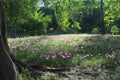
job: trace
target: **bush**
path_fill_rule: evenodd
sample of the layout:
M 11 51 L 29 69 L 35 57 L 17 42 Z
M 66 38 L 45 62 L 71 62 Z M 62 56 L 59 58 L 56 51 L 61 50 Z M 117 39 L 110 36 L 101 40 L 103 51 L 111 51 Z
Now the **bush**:
M 69 28 L 70 23 L 68 19 L 66 18 L 64 18 L 60 23 L 59 21 L 59 25 L 60 25 L 62 30 L 65 32 L 67 32 L 67 31 Z
M 92 31 L 93 34 L 98 34 L 99 33 L 99 29 L 97 28 L 93 28 Z
M 72 26 L 73 32 L 76 33 L 77 33 L 77 30 L 81 30 L 80 23 L 78 22 L 74 22 Z
M 119 32 L 119 28 L 118 27 L 114 25 L 113 27 L 112 25 L 110 32 L 114 35 L 118 34 Z

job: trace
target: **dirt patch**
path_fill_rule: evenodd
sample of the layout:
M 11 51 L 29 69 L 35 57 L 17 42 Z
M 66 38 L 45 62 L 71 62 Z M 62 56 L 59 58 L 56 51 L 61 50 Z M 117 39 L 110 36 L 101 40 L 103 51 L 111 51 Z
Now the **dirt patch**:
M 91 67 L 87 68 L 87 67 L 78 66 L 76 67 L 71 68 L 71 70 L 69 71 L 62 72 L 68 76 L 66 77 L 61 77 L 60 80 L 110 80 L 108 76 L 110 75 L 110 71 L 107 69 L 96 68 L 96 69 Z

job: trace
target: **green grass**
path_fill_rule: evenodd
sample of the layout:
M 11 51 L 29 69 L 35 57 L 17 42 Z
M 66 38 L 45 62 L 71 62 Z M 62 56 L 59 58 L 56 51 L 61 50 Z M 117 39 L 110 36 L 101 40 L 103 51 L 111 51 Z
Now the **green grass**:
M 33 76 L 28 70 L 24 70 L 24 68 L 22 74 L 20 74 L 19 79 L 22 80 L 59 80 L 59 76 L 56 74 L 51 73 L 47 73 L 43 75 L 39 76 Z
M 120 48 L 120 36 L 114 36 L 106 35 L 108 36 L 90 35 L 60 35 L 56 36 L 44 36 L 26 37 L 24 38 L 8 39 L 11 50 L 15 55 L 17 57 L 21 60 L 30 63 L 34 63 L 43 65 L 53 67 L 63 67 L 67 66 L 76 65 L 80 64 L 80 62 L 84 64 L 82 61 L 84 60 L 86 65 L 86 63 L 90 63 L 92 66 L 91 62 L 93 62 L 95 66 L 102 64 L 111 63 L 111 65 L 114 63 L 118 62 L 119 58 Z M 77 57 L 77 61 L 76 59 L 75 62 L 73 62 L 76 57 Z M 88 62 L 85 61 L 89 60 L 88 61 Z M 79 54 L 79 59 L 78 57 Z M 67 56 L 69 57 L 64 57 Z M 96 58 L 97 57 L 99 58 Z
M 38 64 L 51 67 L 67 67 L 80 65 L 83 66 L 89 66 L 98 67 L 101 65 L 103 65 L 107 67 L 111 67 L 111 66 L 115 68 L 119 64 L 120 60 L 120 37 L 119 35 L 115 36 L 111 35 L 107 35 L 103 36 L 99 35 L 89 35 L 85 34 L 81 35 L 75 35 L 71 34 L 69 35 L 65 35 L 47 36 L 37 36 L 20 38 L 12 39 L 8 39 L 11 50 L 16 57 L 25 62 L 30 63 Z

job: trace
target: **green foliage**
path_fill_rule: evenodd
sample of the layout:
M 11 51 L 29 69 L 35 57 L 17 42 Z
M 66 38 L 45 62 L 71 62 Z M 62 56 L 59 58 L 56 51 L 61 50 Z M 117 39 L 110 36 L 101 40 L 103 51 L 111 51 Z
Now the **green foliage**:
M 28 70 L 24 69 L 22 71 L 22 75 L 21 73 L 19 79 L 22 80 L 34 80 L 33 76 L 31 74 Z
M 70 23 L 68 19 L 66 18 L 65 18 L 59 23 L 60 25 L 62 30 L 66 32 L 67 32 L 67 31 L 69 28 Z
M 119 11 L 120 10 L 119 3 L 120 5 L 119 1 L 115 0 L 117 1 L 110 0 L 106 0 L 108 1 L 105 1 L 106 12 L 107 18 L 108 16 L 110 20 L 113 19 L 115 20 L 116 19 L 120 18 Z
M 92 31 L 93 34 L 98 34 L 99 33 L 99 29 L 97 28 L 93 28 Z
M 54 74 L 50 75 L 42 75 L 40 79 L 41 80 L 59 80 L 59 79 L 58 75 Z
M 106 0 L 105 3 L 105 19 L 106 27 L 107 25 L 109 29 L 110 27 L 109 26 L 115 25 L 119 25 L 119 23 L 115 23 L 115 21 L 120 19 L 120 13 L 119 15 L 120 11 L 120 6 L 119 8 L 120 2 L 118 0 L 114 1 L 116 0 Z
M 69 15 L 67 7 L 69 6 L 67 2 L 67 0 L 61 1 L 63 0 L 58 0 L 57 2 L 56 0 L 56 4 L 55 2 L 53 8 L 56 21 L 58 26 L 59 32 L 65 31 L 66 33 L 66 31 L 69 27 L 70 24 L 69 19 Z
M 8 26 L 10 26 L 14 27 L 15 25 L 15 27 L 19 25 L 20 24 L 24 24 L 27 20 L 28 17 L 30 17 L 30 15 L 34 13 L 37 9 L 38 8 L 38 4 L 39 0 L 34 1 L 32 0 L 18 0 L 20 1 L 16 0 L 4 0 L 5 8 L 7 19 Z M 34 11 L 33 9 L 34 7 Z
M 36 80 L 34 79 L 41 80 L 58 80 L 59 78 L 60 77 L 56 74 L 46 74 L 39 76 L 35 75 L 37 76 L 34 75 L 33 77 L 32 72 L 31 74 L 28 70 L 24 69 L 22 71 L 22 75 L 21 73 L 19 79 L 22 80 Z
M 112 26 L 110 32 L 115 35 L 119 33 L 119 28 L 116 26 Z
M 30 29 L 30 34 L 33 33 L 31 34 L 38 35 L 43 34 L 47 34 L 47 31 L 48 25 L 51 21 L 51 16 L 47 15 L 45 16 L 43 12 L 39 11 L 41 12 L 35 12 L 34 15 L 31 16 L 30 21 L 29 19 L 30 24 L 27 25 L 29 26 L 31 30 Z
M 74 22 L 72 26 L 71 26 L 75 33 L 77 33 L 77 30 L 81 30 L 80 23 L 78 22 Z
M 8 28 L 8 31 L 11 37 L 15 37 L 22 33 L 25 34 L 29 35 L 27 33 L 27 32 L 29 28 L 26 28 L 29 26 L 26 26 L 26 23 L 29 24 L 32 22 L 29 22 L 29 18 L 31 18 L 37 10 L 38 10 L 39 6 L 38 4 L 40 0 L 34 0 L 36 1 L 32 0 L 3 0 L 5 9 L 6 19 L 7 24 Z M 34 22 L 33 20 L 32 24 Z M 23 31 L 25 30 L 26 32 Z
M 69 33 L 73 32 L 75 33 L 78 31 L 80 31 L 84 33 L 87 32 L 87 33 L 91 33 L 93 26 L 99 26 L 99 28 L 101 24 L 100 21 L 100 1 L 98 0 L 88 0 L 90 1 L 82 0 L 51 0 L 47 1 L 41 0 L 34 0 L 36 1 L 30 0 L 3 0 L 5 7 L 4 5 L 5 10 L 7 23 L 8 26 L 8 30 L 10 34 L 15 34 L 19 35 L 21 33 L 28 35 L 34 35 L 47 34 L 47 33 L 50 28 L 54 28 L 53 32 L 50 31 L 50 33 L 58 32 L 59 33 Z M 115 25 L 120 26 L 119 19 L 120 21 L 120 6 L 119 8 L 120 2 L 117 0 L 108 0 L 104 1 L 104 15 L 105 25 L 107 29 L 107 32 L 110 33 L 110 26 Z M 79 24 L 76 24 L 76 22 L 80 23 L 80 28 L 77 25 Z M 72 25 L 75 25 L 76 27 L 73 29 Z M 78 29 L 80 29 L 81 27 L 81 30 Z

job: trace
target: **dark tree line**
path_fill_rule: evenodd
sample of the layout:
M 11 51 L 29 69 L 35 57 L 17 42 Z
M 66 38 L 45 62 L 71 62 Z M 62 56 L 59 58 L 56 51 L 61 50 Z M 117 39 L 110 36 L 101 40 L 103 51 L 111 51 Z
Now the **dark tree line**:
M 96 33 L 106 34 L 104 33 L 110 34 L 112 29 L 113 33 L 117 28 L 117 33 L 120 33 L 119 29 L 120 23 L 119 24 L 120 18 L 119 19 L 120 7 L 119 8 L 120 3 L 119 0 L 45 0 L 34 0 L 36 1 L 30 0 L 3 0 L 4 4 L 4 8 L 6 12 L 6 19 L 8 27 L 8 35 L 9 37 L 30 36 L 45 34 L 55 34 L 60 33 L 64 34 L 75 33 L 94 33 L 91 31 L 95 28 L 97 28 L 98 32 Z M 38 4 L 39 2 L 39 6 Z

